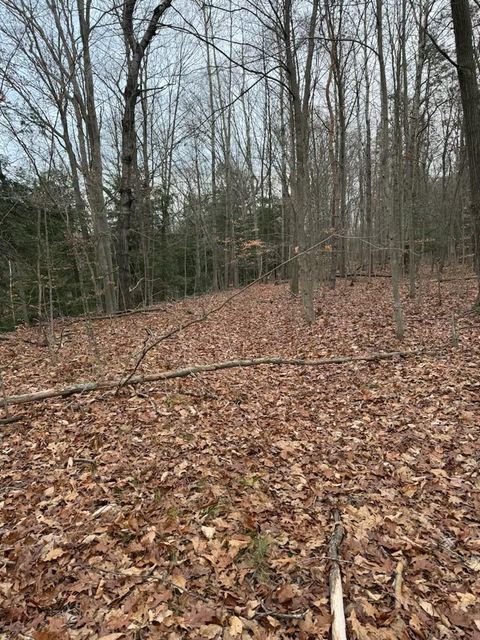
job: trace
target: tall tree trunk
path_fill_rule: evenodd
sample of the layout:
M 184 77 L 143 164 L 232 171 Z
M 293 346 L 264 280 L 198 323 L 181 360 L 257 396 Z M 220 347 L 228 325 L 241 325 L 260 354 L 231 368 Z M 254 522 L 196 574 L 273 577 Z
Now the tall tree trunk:
M 479 279 L 479 288 L 477 297 L 476 306 L 480 306 L 480 96 L 476 72 L 477 72 L 473 42 L 472 19 L 468 0 L 451 0 L 451 5 L 457 57 L 457 67 L 464 120 L 464 130 L 468 161 L 471 198 L 471 209 L 473 229 L 473 239 L 475 268 Z
M 389 205 L 389 183 L 390 175 L 389 150 L 388 93 L 383 43 L 383 16 L 382 12 L 383 0 L 376 0 L 377 47 L 380 78 L 381 115 L 380 128 L 380 142 L 379 195 L 379 205 L 380 219 L 383 223 L 390 222 L 390 236 L 389 240 L 392 281 L 392 288 L 394 312 L 394 317 L 396 328 L 396 334 L 399 339 L 403 339 L 404 330 L 403 315 L 400 293 L 400 272 L 398 239 L 396 232 L 396 221 Z
M 121 24 L 126 46 L 126 80 L 123 96 L 124 101 L 123 108 L 121 138 L 121 168 L 118 237 L 118 261 L 120 304 L 123 309 L 131 308 L 131 242 L 132 226 L 135 220 L 135 192 L 137 156 L 135 114 L 136 106 L 139 95 L 139 84 L 140 70 L 145 53 L 156 33 L 161 18 L 172 3 L 172 0 L 165 0 L 153 10 L 141 40 L 136 39 L 134 29 L 134 13 L 137 0 L 125 0 L 123 5 L 122 20 Z
M 410 298 L 414 298 L 416 294 L 416 266 L 418 262 L 415 249 L 416 243 L 416 230 L 418 179 L 420 120 L 420 109 L 422 85 L 422 79 L 426 50 L 426 33 L 430 0 L 422 2 L 418 36 L 417 54 L 415 74 L 414 92 L 408 125 L 406 133 L 407 138 L 406 159 L 406 192 L 408 224 L 409 286 L 409 292 Z
M 313 0 L 308 30 L 308 44 L 304 69 L 303 90 L 301 93 L 298 68 L 298 61 L 294 58 L 295 45 L 292 30 L 292 0 L 285 0 L 283 22 L 284 28 L 286 71 L 290 93 L 295 155 L 293 166 L 294 170 L 292 194 L 296 220 L 296 229 L 300 254 L 298 259 L 299 273 L 299 289 L 302 300 L 304 316 L 307 322 L 312 323 L 315 318 L 313 295 L 314 291 L 314 278 L 311 255 L 303 252 L 307 249 L 307 242 L 311 225 L 309 163 L 310 104 L 312 89 L 312 67 L 315 44 L 315 34 L 319 4 L 319 0 Z
M 364 156 L 365 166 L 365 210 L 366 232 L 368 244 L 367 245 L 367 272 L 370 277 L 373 271 L 373 255 L 372 251 L 373 229 L 373 208 L 372 185 L 372 163 L 371 140 L 370 100 L 370 81 L 366 76 L 365 89 L 365 152 Z M 368 76 L 368 69 L 365 69 L 365 75 Z
M 333 74 L 333 70 L 331 65 L 326 86 L 326 100 L 329 117 L 328 132 L 328 152 L 331 175 L 330 216 L 330 221 L 331 227 L 334 232 L 338 232 L 339 193 L 337 145 L 335 144 L 336 138 L 336 119 L 331 97 L 331 86 Z M 332 249 L 330 263 L 330 287 L 335 290 L 339 255 L 338 256 L 339 244 L 339 238 L 333 237 L 331 244 Z
M 84 105 L 84 115 L 90 152 L 90 162 L 84 176 L 88 200 L 91 208 L 93 221 L 96 265 L 98 273 L 100 289 L 103 296 L 105 311 L 112 314 L 117 308 L 110 231 L 106 213 L 103 189 L 103 169 L 100 134 L 96 105 L 92 64 L 90 51 L 91 15 L 91 0 L 77 0 L 78 17 L 82 44 L 83 77 L 85 100 Z
M 209 143 L 210 145 L 210 168 L 211 190 L 211 227 L 212 277 L 212 287 L 215 292 L 220 288 L 218 257 L 218 241 L 217 218 L 217 182 L 216 173 L 217 167 L 216 144 L 216 128 L 215 109 L 214 90 L 211 48 L 210 37 L 212 28 L 211 23 L 211 7 L 208 7 L 208 14 L 206 4 L 202 4 L 206 45 L 208 86 L 208 95 L 210 115 Z

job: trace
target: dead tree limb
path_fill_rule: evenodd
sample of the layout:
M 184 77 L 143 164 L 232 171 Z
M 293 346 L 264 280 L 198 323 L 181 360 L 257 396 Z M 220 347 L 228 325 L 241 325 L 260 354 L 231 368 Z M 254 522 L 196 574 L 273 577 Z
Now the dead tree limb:
M 452 282 L 464 281 L 473 280 L 478 280 L 478 276 L 463 276 L 465 277 L 460 277 L 434 278 L 430 279 L 430 281 L 435 282 L 445 283 Z
M 346 626 L 343 599 L 343 593 L 338 551 L 344 536 L 344 529 L 341 520 L 339 511 L 336 509 L 333 514 L 334 524 L 334 529 L 328 547 L 331 564 L 329 577 L 330 597 L 330 607 L 332 618 L 331 634 L 332 640 L 347 640 L 346 631 Z
M 134 385 L 186 377 L 195 374 L 233 368 L 267 365 L 321 366 L 354 362 L 371 362 L 390 359 L 397 357 L 408 357 L 424 352 L 424 348 L 416 350 L 372 353 L 367 355 L 343 356 L 319 359 L 305 359 L 274 357 L 266 357 L 250 359 L 241 359 L 222 362 L 191 366 L 174 370 L 135 376 L 128 379 L 129 384 Z M 126 382 L 122 379 L 121 379 L 76 384 L 65 388 L 53 388 L 41 391 L 17 395 L 7 396 L 0 398 L 0 407 L 5 407 L 41 401 L 51 398 L 60 397 L 100 390 L 117 388 Z
M 11 416 L 4 418 L 0 419 L 0 426 L 2 426 L 14 423 L 22 420 L 26 416 L 22 415 L 19 415 L 15 416 Z
M 118 388 L 122 387 L 133 379 L 141 363 L 147 354 L 156 346 L 161 342 L 192 326 L 205 321 L 212 315 L 220 311 L 236 298 L 244 293 L 249 289 L 282 267 L 304 255 L 316 249 L 333 238 L 336 234 L 332 234 L 301 252 L 295 254 L 291 257 L 259 277 L 231 295 L 227 299 L 200 316 L 179 325 L 171 329 L 144 345 L 131 371 L 124 380 L 119 383 Z
M 133 315 L 166 312 L 167 310 L 165 304 L 161 305 L 154 305 L 147 307 L 141 307 L 125 311 L 119 311 L 114 313 L 98 315 L 92 314 L 87 314 L 70 318 L 64 318 L 65 322 L 68 326 L 82 322 L 95 321 L 101 321 L 127 317 Z

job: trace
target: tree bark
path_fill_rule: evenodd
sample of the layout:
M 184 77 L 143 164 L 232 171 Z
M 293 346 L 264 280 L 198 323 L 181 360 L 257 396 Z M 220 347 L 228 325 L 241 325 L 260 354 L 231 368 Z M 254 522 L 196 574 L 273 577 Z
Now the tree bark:
M 479 288 L 477 296 L 476 306 L 480 306 L 480 96 L 476 72 L 477 72 L 473 41 L 472 19 L 468 0 L 451 0 L 451 4 L 457 59 L 457 70 L 460 88 L 464 122 L 464 133 L 468 159 L 473 231 L 473 242 L 475 265 L 475 269 L 479 279 Z
M 298 245 L 301 256 L 298 261 L 299 273 L 299 290 L 302 301 L 304 315 L 307 322 L 312 323 L 315 318 L 315 314 L 313 297 L 314 289 L 313 273 L 311 256 L 301 252 L 305 250 L 311 226 L 309 164 L 310 103 L 312 91 L 312 68 L 315 45 L 315 34 L 319 5 L 319 0 L 313 0 L 308 29 L 308 44 L 304 69 L 303 91 L 301 91 L 298 66 L 298 62 L 295 58 L 295 40 L 292 25 L 293 13 L 292 0 L 284 0 L 283 31 L 285 53 L 286 73 L 290 96 L 292 130 L 294 145 L 292 192 L 294 209 L 295 225 L 298 241 Z
M 103 190 L 103 168 L 101 152 L 100 127 L 98 121 L 95 97 L 93 73 L 90 51 L 90 37 L 91 27 L 90 23 L 91 7 L 91 0 L 77 0 L 78 13 L 80 30 L 82 40 L 83 72 L 85 95 L 85 111 L 87 132 L 90 148 L 90 154 L 91 158 L 89 168 L 85 175 L 85 179 L 88 198 L 92 209 L 94 228 L 95 254 L 105 311 L 109 314 L 115 312 L 117 307 L 111 245 L 111 238 L 105 206 L 105 200 Z
M 388 95 L 383 42 L 383 0 L 376 0 L 377 48 L 380 77 L 381 116 L 380 127 L 380 149 L 379 202 L 380 218 L 383 223 L 388 221 L 390 225 L 390 257 L 392 280 L 392 289 L 395 325 L 396 325 L 396 334 L 399 339 L 403 339 L 404 331 L 403 314 L 400 293 L 400 273 L 397 222 L 393 209 L 389 204 L 389 179 L 390 175 L 389 150 L 390 145 L 389 136 L 388 107 Z
M 130 271 L 131 235 L 135 214 L 135 197 L 134 188 L 136 180 L 137 153 L 135 115 L 136 104 L 139 97 L 139 79 L 142 62 L 146 51 L 153 39 L 158 28 L 161 17 L 172 4 L 172 0 L 167 0 L 156 6 L 151 15 L 146 29 L 140 41 L 136 39 L 134 31 L 134 13 L 137 0 L 125 0 L 123 5 L 122 22 L 122 28 L 125 41 L 127 62 L 127 76 L 123 94 L 124 102 L 123 107 L 121 140 L 121 166 L 118 252 L 120 306 L 125 310 L 131 307 L 131 276 Z

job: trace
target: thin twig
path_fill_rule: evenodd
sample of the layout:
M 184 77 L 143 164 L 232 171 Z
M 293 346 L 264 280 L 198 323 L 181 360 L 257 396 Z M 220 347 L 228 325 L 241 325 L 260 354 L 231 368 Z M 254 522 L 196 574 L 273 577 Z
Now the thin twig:
M 282 620 L 300 620 L 304 618 L 308 611 L 308 609 L 302 612 L 294 613 L 285 613 L 274 611 L 264 609 L 264 611 L 256 613 L 253 618 L 270 617 L 276 618 Z
M 212 315 L 219 312 L 237 297 L 241 295 L 256 284 L 264 279 L 284 266 L 324 244 L 336 236 L 336 234 L 331 234 L 326 238 L 316 243 L 303 251 L 296 254 L 262 275 L 244 287 L 234 293 L 221 303 L 210 310 L 195 318 L 187 322 L 183 323 L 152 340 L 149 344 L 145 344 L 140 353 L 132 370 L 118 386 L 119 389 L 130 382 L 137 372 L 140 365 L 147 354 L 156 346 L 161 342 L 192 326 L 205 321 Z

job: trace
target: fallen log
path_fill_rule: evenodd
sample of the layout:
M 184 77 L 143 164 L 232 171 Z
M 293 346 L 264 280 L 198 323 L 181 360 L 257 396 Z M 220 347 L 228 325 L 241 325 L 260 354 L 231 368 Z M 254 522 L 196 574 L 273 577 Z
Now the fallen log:
M 241 359 L 215 363 L 191 366 L 184 368 L 156 373 L 128 377 L 128 384 L 133 385 L 186 377 L 195 374 L 233 368 L 266 365 L 321 366 L 333 364 L 341 364 L 353 362 L 371 362 L 401 357 L 407 357 L 423 353 L 425 349 L 406 351 L 380 352 L 366 355 L 346 356 L 318 359 L 305 359 L 274 357 L 266 357 L 250 359 Z M 52 388 L 40 391 L 9 396 L 0 398 L 0 407 L 37 402 L 56 397 L 66 397 L 71 395 L 100 390 L 119 388 L 125 384 L 125 379 L 120 379 L 81 383 L 62 388 Z
M 22 420 L 26 416 L 21 415 L 17 415 L 15 416 L 8 416 L 5 418 L 0 419 L 0 426 L 11 424 Z
M 353 272 L 355 273 L 349 273 L 345 274 L 344 278 L 355 278 L 359 277 L 378 278 L 391 278 L 391 274 L 387 273 L 374 273 L 372 272 L 371 274 L 360 272 L 361 273 L 357 273 Z M 341 278 L 343 277 L 337 274 L 337 278 Z
M 119 311 L 108 314 L 87 314 L 80 316 L 64 318 L 66 324 L 69 326 L 76 323 L 94 321 L 101 321 L 115 319 L 138 314 L 143 314 L 164 312 L 168 311 L 164 303 L 163 305 L 154 305 L 147 307 L 142 307 L 123 311 Z
M 452 282 L 464 281 L 473 280 L 478 280 L 478 276 L 474 275 L 474 276 L 455 277 L 439 278 L 431 278 L 430 280 L 433 282 L 445 283 Z
M 339 553 L 338 551 L 344 536 L 344 529 L 341 520 L 339 511 L 335 510 L 333 514 L 334 524 L 334 529 L 329 544 L 328 550 L 331 563 L 329 578 L 330 600 L 330 609 L 332 618 L 331 633 L 332 640 L 347 640 L 346 631 L 346 626 L 343 599 L 343 593 L 340 568 L 339 563 Z

